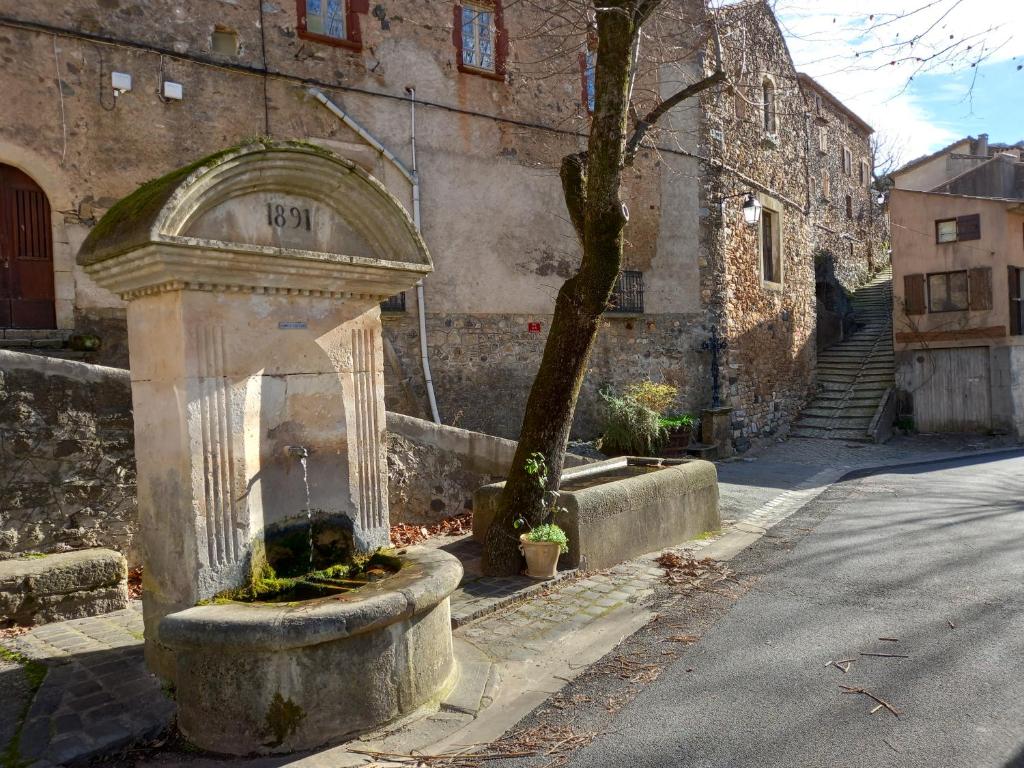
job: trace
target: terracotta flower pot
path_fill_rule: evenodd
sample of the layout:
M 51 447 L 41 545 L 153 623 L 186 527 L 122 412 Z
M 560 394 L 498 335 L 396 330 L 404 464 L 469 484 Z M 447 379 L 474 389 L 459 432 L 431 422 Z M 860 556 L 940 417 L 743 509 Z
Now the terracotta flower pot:
M 532 541 L 527 538 L 528 534 L 521 534 L 520 539 L 520 550 L 526 559 L 527 565 L 527 576 L 538 579 L 549 579 L 555 577 L 557 573 L 557 564 L 560 554 L 560 546 L 557 542 Z

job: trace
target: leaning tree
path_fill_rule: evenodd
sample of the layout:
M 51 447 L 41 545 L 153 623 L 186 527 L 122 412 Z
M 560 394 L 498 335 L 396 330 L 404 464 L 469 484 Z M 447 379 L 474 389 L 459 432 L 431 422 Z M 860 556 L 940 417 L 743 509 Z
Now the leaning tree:
M 485 574 L 498 575 L 518 574 L 521 564 L 515 520 L 520 516 L 533 526 L 543 521 L 547 514 L 545 500 L 557 490 L 575 407 L 595 339 L 622 266 L 628 210 L 623 199 L 623 175 L 660 119 L 675 107 L 726 80 L 714 14 L 701 4 L 664 0 L 594 0 L 580 16 L 589 27 L 580 35 L 589 34 L 596 44 L 593 108 L 586 149 L 566 155 L 561 161 L 560 175 L 565 204 L 582 253 L 578 269 L 559 289 L 542 360 L 527 401 L 518 446 L 494 520 L 485 540 L 483 563 Z M 686 35 L 697 38 L 699 48 L 710 43 L 714 68 L 665 97 L 643 104 L 633 96 L 637 70 L 641 62 L 641 47 L 656 14 L 684 40 Z M 527 459 L 536 452 L 542 455 L 549 470 L 542 486 L 527 469 Z M 687 19 L 680 7 L 700 5 L 700 18 Z M 682 41 L 673 50 L 685 50 Z M 562 22 L 571 16 L 560 13 Z

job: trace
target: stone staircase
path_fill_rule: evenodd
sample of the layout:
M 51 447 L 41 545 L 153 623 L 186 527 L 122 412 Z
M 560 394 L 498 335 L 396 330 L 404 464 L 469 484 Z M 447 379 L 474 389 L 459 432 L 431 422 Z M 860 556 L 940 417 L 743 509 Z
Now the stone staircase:
M 894 362 L 892 340 L 892 269 L 886 269 L 855 292 L 852 300 L 857 328 L 847 339 L 818 354 L 818 392 L 813 401 L 801 412 L 790 433 L 792 437 L 839 439 L 870 442 L 875 438 L 870 432 L 873 419 L 883 398 L 894 383 Z

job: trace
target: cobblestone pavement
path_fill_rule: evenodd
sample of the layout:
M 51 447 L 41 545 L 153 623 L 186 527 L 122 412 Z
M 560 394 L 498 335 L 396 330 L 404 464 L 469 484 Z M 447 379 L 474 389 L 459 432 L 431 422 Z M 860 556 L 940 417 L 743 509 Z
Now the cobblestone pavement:
M 103 616 L 45 625 L 17 638 L 0 639 L 1 645 L 50 667 L 21 727 L 19 749 L 23 761 L 38 767 L 110 752 L 156 735 L 171 722 L 174 708 L 155 678 L 145 671 L 142 654 L 142 622 L 138 602 L 132 608 Z M 451 601 L 457 637 L 496 662 L 526 661 L 570 640 L 572 635 L 624 607 L 642 604 L 663 574 L 651 554 L 598 573 L 566 573 L 559 581 L 538 583 L 524 577 L 489 579 L 481 576 L 473 560 L 479 549 L 466 537 L 433 542 L 463 557 L 468 575 Z M 791 439 L 719 465 L 724 530 L 674 549 L 697 555 L 733 530 L 761 532 L 796 511 L 851 469 L 932 459 L 971 452 L 1015 447 L 1015 443 L 1001 438 L 933 437 L 898 438 L 885 445 L 856 444 L 808 439 Z
M 47 664 L 48 671 L 28 710 L 20 731 L 18 749 L 22 762 L 36 766 L 56 765 L 85 756 L 109 752 L 157 735 L 167 727 L 173 715 L 174 705 L 164 694 L 157 679 L 145 670 L 143 659 L 141 606 L 135 602 L 131 608 L 101 616 L 44 625 L 24 635 L 2 640 L 2 645 L 33 660 Z

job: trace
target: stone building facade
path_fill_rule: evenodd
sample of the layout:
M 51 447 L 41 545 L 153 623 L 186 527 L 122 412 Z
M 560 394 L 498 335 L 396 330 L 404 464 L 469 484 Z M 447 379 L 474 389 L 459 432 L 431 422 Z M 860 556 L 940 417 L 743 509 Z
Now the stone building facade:
M 414 186 L 381 146 L 407 170 L 415 166 L 422 230 L 437 269 L 424 285 L 423 326 L 438 409 L 445 423 L 514 437 L 545 339 L 556 291 L 578 262 L 578 246 L 565 215 L 557 169 L 562 155 L 583 147 L 588 126 L 586 34 L 573 51 L 528 31 L 542 27 L 545 13 L 532 5 L 488 0 L 445 3 L 344 1 L 345 14 L 330 19 L 326 0 L 264 3 L 76 0 L 56 5 L 0 1 L 0 89 L 9 105 L 0 118 L 0 166 L 27 175 L 43 195 L 53 274 L 51 328 L 4 328 L 4 346 L 93 334 L 104 343 L 90 360 L 125 366 L 124 305 L 74 266 L 76 250 L 106 208 L 147 180 L 253 136 L 310 140 L 354 160 L 414 209 Z M 598 389 L 650 377 L 680 385 L 680 410 L 696 411 L 710 403 L 711 355 L 700 348 L 714 326 L 730 340 L 721 367 L 725 401 L 735 408 L 735 435 L 742 448 L 748 440 L 783 429 L 813 387 L 816 335 L 814 258 L 831 226 L 809 191 L 812 176 L 810 86 L 798 76 L 774 18 L 763 0 L 750 0 L 721 16 L 724 61 L 733 83 L 675 108 L 629 175 L 624 193 L 631 212 L 622 296 L 600 331 L 578 410 L 577 434 L 590 437 L 598 427 Z M 418 292 L 385 314 L 390 408 L 421 416 L 429 413 L 421 363 Z M 642 68 L 637 93 L 663 93 L 712 69 L 715 54 L 705 43 L 712 21 L 700 0 L 674 4 L 687 15 L 692 57 Z M 748 191 L 758 196 L 773 223 L 767 280 L 763 228 L 744 225 L 739 207 Z M 829 120 L 832 146 L 856 142 L 856 158 L 866 156 L 867 127 L 847 114 L 845 123 Z M 870 270 L 866 249 L 836 250 L 836 271 L 854 279 Z

